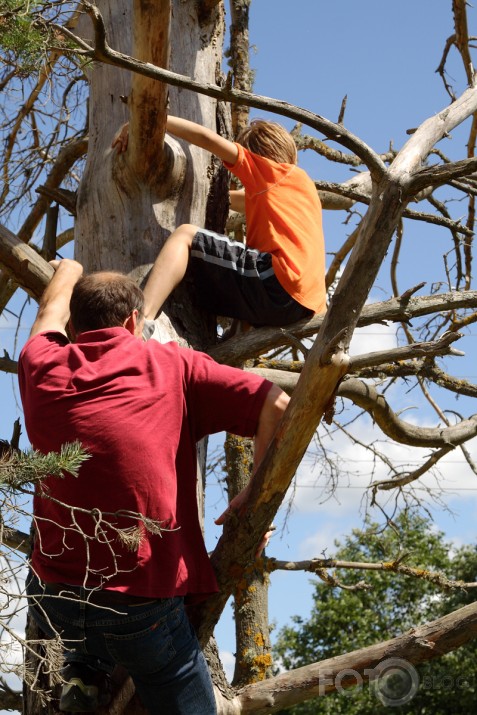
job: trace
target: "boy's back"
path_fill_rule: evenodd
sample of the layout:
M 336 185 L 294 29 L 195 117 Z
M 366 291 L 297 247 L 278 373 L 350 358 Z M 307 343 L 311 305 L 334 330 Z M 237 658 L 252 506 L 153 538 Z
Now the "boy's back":
M 245 199 L 247 247 L 272 254 L 272 262 L 275 273 L 281 285 L 295 300 L 316 313 L 324 312 L 326 307 L 325 268 L 325 253 L 321 204 L 315 186 L 306 173 L 295 164 L 278 163 L 264 156 L 259 156 L 237 143 L 238 157 L 234 165 L 224 164 L 242 183 L 245 189 Z
M 304 172 L 296 166 L 297 152 L 293 139 L 284 128 L 273 122 L 255 120 L 242 133 L 237 143 L 225 139 L 212 130 L 182 118 L 169 116 L 167 120 L 167 131 L 214 154 L 243 182 L 244 191 L 230 191 L 231 208 L 241 211 L 245 209 L 247 224 L 247 245 L 191 224 L 182 224 L 170 235 L 155 262 L 144 291 L 146 318 L 153 319 L 190 267 L 196 284 L 198 296 L 203 307 L 216 315 L 229 316 L 256 325 L 286 325 L 326 310 L 325 272 L 325 253 L 322 227 L 321 206 L 314 184 Z M 123 129 L 113 142 L 121 152 L 127 149 L 127 134 Z

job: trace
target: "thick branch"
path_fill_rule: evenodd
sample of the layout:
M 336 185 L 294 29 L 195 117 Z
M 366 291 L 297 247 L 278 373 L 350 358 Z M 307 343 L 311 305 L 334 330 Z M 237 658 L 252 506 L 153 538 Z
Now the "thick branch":
M 459 424 L 441 428 L 433 428 L 417 427 L 398 418 L 389 406 L 384 397 L 377 392 L 372 386 L 359 380 L 353 378 L 342 383 L 338 394 L 351 400 L 355 404 L 369 412 L 386 435 L 398 442 L 416 447 L 431 447 L 456 446 L 468 440 L 477 434 L 477 415 L 473 416 L 466 420 L 462 420 Z
M 38 300 L 54 272 L 53 268 L 32 248 L 20 240 L 4 226 L 0 225 L 0 263 L 12 277 L 18 285 L 22 287 L 29 295 Z
M 4 356 L 0 358 L 0 370 L 7 373 L 16 374 L 18 373 L 18 365 L 16 361 L 11 359 L 4 350 Z
M 132 77 L 132 88 L 128 103 L 130 111 L 130 139 L 128 147 L 128 163 L 136 176 L 148 179 L 161 173 L 160 163 L 166 127 L 167 85 L 154 81 L 142 74 L 134 73 Z M 134 24 L 133 54 L 141 61 L 148 61 L 155 65 L 167 68 L 169 61 L 169 42 L 171 15 L 171 0 L 161 0 L 153 3 L 134 0 L 133 12 Z
M 379 394 L 373 386 L 355 378 L 347 378 L 340 383 L 336 392 L 337 396 L 349 399 L 356 405 L 366 410 L 373 418 L 385 435 L 397 442 L 415 447 L 443 447 L 451 449 L 467 441 L 477 435 L 477 414 L 452 426 L 431 428 L 419 427 L 400 419 L 391 408 L 383 395 Z M 272 381 L 287 392 L 292 392 L 298 383 L 299 375 L 295 373 L 288 373 L 283 371 L 258 368 L 246 368 L 250 371 L 260 375 Z
M 469 46 L 469 38 L 467 18 L 467 0 L 453 0 L 452 5 L 456 35 L 455 36 L 455 42 L 461 55 L 465 70 L 468 84 L 471 85 L 474 80 L 474 71 Z
M 252 94 L 226 86 L 222 88 L 216 85 L 200 83 L 188 77 L 159 68 L 148 62 L 143 62 L 109 48 L 102 19 L 97 7 L 85 2 L 84 6 L 93 21 L 95 28 L 95 47 L 90 46 L 65 28 L 59 28 L 81 48 L 83 54 L 94 60 L 113 65 L 171 85 L 180 87 L 221 100 L 272 111 L 277 114 L 288 117 L 311 127 L 343 145 L 358 155 L 376 177 L 380 177 L 385 172 L 385 166 L 377 154 L 358 138 L 343 127 L 307 110 L 295 107 L 283 101 Z
M 386 301 L 365 305 L 362 310 L 357 325 L 359 327 L 388 321 L 397 322 L 407 322 L 414 318 L 434 313 L 477 307 L 477 291 L 455 291 L 453 292 L 411 298 L 407 301 L 400 298 L 393 298 Z M 240 365 L 248 359 L 261 355 L 271 349 L 287 344 L 283 329 L 271 328 L 261 328 L 230 339 L 221 344 L 213 346 L 208 352 L 213 358 L 219 362 L 232 365 Z M 300 321 L 287 327 L 286 333 L 291 333 L 298 339 L 310 337 L 319 331 L 323 323 L 323 316 L 314 316 L 313 318 Z
M 338 346 L 331 356 L 327 346 L 317 342 L 310 353 L 299 383 L 275 436 L 252 482 L 253 486 L 249 498 L 244 506 L 244 514 L 239 518 L 232 514 L 224 525 L 224 531 L 211 557 L 217 576 L 220 591 L 199 607 L 200 623 L 199 634 L 203 643 L 208 640 L 240 573 L 254 557 L 255 549 L 274 516 L 291 481 L 316 428 L 334 392 L 336 385 L 346 371 L 347 359 Z M 328 363 L 321 362 L 326 354 Z
M 2 523 L 0 526 L 0 543 L 4 544 L 8 547 L 29 556 L 31 550 L 30 545 L 30 539 L 29 535 L 17 529 L 8 527 Z
M 233 72 L 233 84 L 234 88 L 250 92 L 253 84 L 250 66 L 249 37 L 249 13 L 251 0 L 233 0 L 230 4 L 231 19 L 230 34 L 230 62 Z M 233 136 L 236 137 L 247 126 L 249 111 L 245 106 L 235 105 L 232 112 L 232 124 Z
M 325 695 L 335 691 L 339 687 L 344 688 L 351 687 L 356 684 L 356 673 L 366 682 L 378 679 L 384 668 L 392 664 L 389 659 L 402 659 L 401 666 L 420 663 L 439 657 L 454 650 L 477 637 L 477 603 L 472 603 L 439 619 L 413 629 L 403 635 L 378 644 L 361 649 L 288 672 L 271 679 L 245 687 L 221 713 L 228 715 L 239 712 L 246 713 L 262 712 L 273 713 L 318 696 Z
M 22 693 L 13 690 L 4 682 L 3 678 L 0 678 L 0 709 L 7 711 L 15 711 L 22 712 L 23 704 L 23 698 Z

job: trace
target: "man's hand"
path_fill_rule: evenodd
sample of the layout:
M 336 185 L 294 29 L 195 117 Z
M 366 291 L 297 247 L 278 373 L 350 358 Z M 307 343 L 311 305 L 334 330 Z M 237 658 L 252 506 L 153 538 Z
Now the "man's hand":
M 116 149 L 118 154 L 123 153 L 127 150 L 128 145 L 129 133 L 129 123 L 125 123 L 118 131 L 115 135 L 112 142 L 111 147 Z
M 239 517 L 244 514 L 244 506 L 250 492 L 250 483 L 231 500 L 227 509 L 213 522 L 217 525 L 222 525 L 231 514 L 232 512 L 236 512 Z M 272 524 L 264 535 L 255 553 L 255 558 L 259 559 L 263 551 L 267 546 L 275 528 Z
M 84 272 L 81 264 L 73 260 L 64 259 L 60 261 L 54 260 L 50 262 L 55 272 L 40 301 L 38 313 L 30 334 L 30 338 L 43 331 L 56 331 L 66 335 L 66 326 L 70 316 L 69 303 L 74 286 Z
M 257 431 L 255 437 L 253 476 L 248 485 L 231 500 L 228 507 L 214 522 L 220 526 L 232 512 L 236 512 L 239 518 L 244 514 L 245 504 L 250 493 L 254 476 L 263 458 L 289 402 L 289 397 L 278 386 L 273 385 L 268 393 L 259 416 Z M 258 558 L 268 543 L 274 529 L 272 524 L 264 535 L 256 552 L 256 558 Z

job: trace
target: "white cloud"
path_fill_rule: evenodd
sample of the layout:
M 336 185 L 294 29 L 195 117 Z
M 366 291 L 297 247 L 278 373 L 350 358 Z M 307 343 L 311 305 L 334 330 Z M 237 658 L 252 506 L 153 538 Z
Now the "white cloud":
M 337 518 L 362 512 L 370 492 L 369 487 L 371 483 L 392 479 L 393 475 L 385 459 L 396 466 L 400 475 L 412 473 L 427 461 L 434 450 L 430 448 L 414 448 L 387 440 L 381 431 L 368 416 L 364 415 L 349 428 L 360 443 L 354 443 L 344 432 L 337 430 L 327 433 L 324 429 L 320 429 L 321 445 L 308 451 L 299 467 L 288 497 L 293 496 L 294 510 L 304 513 L 318 513 L 321 518 Z M 437 470 L 422 477 L 412 485 L 420 490 L 428 489 L 435 493 L 444 488 L 446 497 L 455 500 L 473 500 L 477 506 L 477 478 L 465 460 L 461 451 L 457 449 L 451 452 L 438 463 Z M 477 464 L 477 437 L 466 444 L 472 458 Z M 380 491 L 381 503 L 394 498 L 393 490 L 386 492 Z M 330 476 L 329 466 L 323 452 L 324 447 L 336 471 Z M 428 426 L 419 422 L 416 414 L 405 418 L 417 426 Z M 370 448 L 372 444 L 386 459 L 375 458 Z
M 231 682 L 234 673 L 235 663 L 235 658 L 234 654 L 229 651 L 220 651 L 220 658 L 228 681 Z
M 356 329 L 353 335 L 350 346 L 350 355 L 354 356 L 366 353 L 391 349 L 397 347 L 397 335 L 396 337 L 397 328 L 396 324 L 391 323 L 383 325 L 378 324 Z

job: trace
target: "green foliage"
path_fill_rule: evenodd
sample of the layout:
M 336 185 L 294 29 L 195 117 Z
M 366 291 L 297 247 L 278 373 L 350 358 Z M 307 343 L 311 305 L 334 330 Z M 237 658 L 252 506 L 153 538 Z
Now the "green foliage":
M 37 71 L 45 51 L 45 33 L 43 28 L 37 24 L 37 13 L 42 8 L 43 3 L 33 2 L 26 5 L 15 0 L 0 0 L 0 44 L 5 64 L 15 66 L 17 73 L 22 76 L 26 76 L 33 72 Z
M 36 73 L 44 63 L 50 50 L 72 48 L 72 43 L 61 33 L 61 26 L 72 11 L 73 4 L 67 0 L 52 2 L 45 0 L 32 0 L 26 3 L 19 0 L 0 0 L 0 62 L 8 71 L 13 69 L 17 77 L 23 78 Z
M 303 666 L 389 639 L 404 633 L 412 627 L 440 617 L 474 600 L 476 591 L 456 589 L 446 594 L 427 581 L 387 571 L 363 571 L 347 570 L 339 575 L 341 583 L 352 586 L 364 579 L 373 589 L 353 591 L 330 588 L 321 582 L 316 583 L 313 611 L 309 621 L 295 616 L 293 625 L 280 630 L 274 653 L 286 669 Z M 310 701 L 286 710 L 292 715 L 380 715 L 386 713 L 421 715 L 463 715 L 476 710 L 477 703 L 475 667 L 477 647 L 474 641 L 456 651 L 417 667 L 419 686 L 412 700 L 395 707 L 380 703 L 379 695 L 382 682 L 370 686 L 366 685 Z M 406 552 L 406 565 L 442 572 L 451 580 L 475 581 L 477 569 L 477 547 L 465 547 L 453 553 L 451 545 L 444 541 L 443 534 L 433 530 L 432 523 L 421 516 L 402 516 L 397 521 L 397 528 L 378 533 L 376 525 L 368 524 L 365 532 L 353 531 L 343 544 L 337 544 L 336 560 L 371 562 L 391 561 Z M 401 675 L 396 684 L 397 689 L 404 687 Z M 387 688 L 393 688 L 390 680 Z
M 91 456 L 84 451 L 79 441 L 62 446 L 60 453 L 52 452 L 45 455 L 33 450 L 5 455 L 0 462 L 0 489 L 4 487 L 10 487 L 18 490 L 28 484 L 34 484 L 47 476 L 64 477 L 66 472 L 76 477 L 82 463 Z

